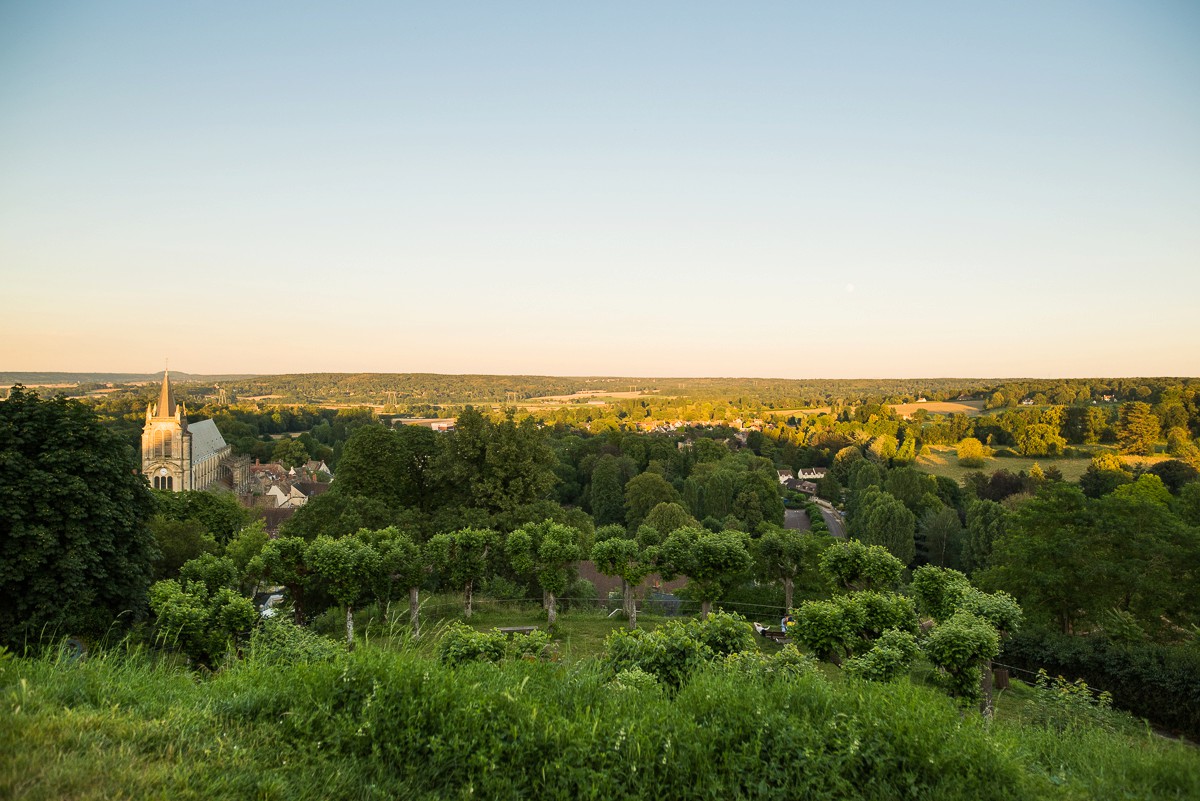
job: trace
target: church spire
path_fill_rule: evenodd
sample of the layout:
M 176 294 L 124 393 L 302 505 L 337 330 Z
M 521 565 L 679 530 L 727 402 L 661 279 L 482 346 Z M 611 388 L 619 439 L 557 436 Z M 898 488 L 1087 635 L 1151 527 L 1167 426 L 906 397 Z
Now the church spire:
M 164 369 L 164 375 L 159 398 L 158 404 L 155 411 L 155 416 L 160 418 L 175 416 L 176 410 L 176 403 L 169 382 L 169 371 Z

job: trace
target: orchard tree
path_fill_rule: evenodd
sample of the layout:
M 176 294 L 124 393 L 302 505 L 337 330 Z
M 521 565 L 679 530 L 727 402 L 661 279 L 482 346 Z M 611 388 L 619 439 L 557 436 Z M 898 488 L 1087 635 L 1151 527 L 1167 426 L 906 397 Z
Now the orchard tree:
M 587 555 L 583 546 L 584 534 L 577 529 L 548 520 L 537 524 L 528 524 L 510 533 L 507 538 L 505 545 L 512 566 L 520 574 L 532 575 L 546 595 L 545 604 L 548 616 L 548 625 L 555 626 L 557 619 L 557 598 L 563 594 L 576 574 L 578 563 Z
M 759 575 L 767 581 L 781 581 L 784 591 L 784 607 L 790 610 L 793 606 L 795 582 L 816 560 L 818 552 L 828 543 L 829 538 L 819 538 L 813 534 L 796 530 L 772 527 L 753 543 L 755 562 Z
M 867 545 L 857 540 L 843 540 L 835 542 L 822 553 L 819 562 L 820 571 L 834 587 L 848 592 L 870 589 L 882 590 L 896 588 L 905 565 L 885 548 L 875 545 Z
M 93 411 L 83 404 L 60 397 L 45 401 L 18 384 L 0 404 L 0 642 L 14 647 L 48 633 L 100 634 L 123 612 L 127 622 L 143 617 L 156 547 L 147 523 L 154 511 L 152 497 L 133 451 L 100 423 Z
M 492 529 L 466 528 L 452 532 L 437 534 L 426 545 L 426 557 L 433 568 L 449 584 L 463 588 L 465 617 L 469 619 L 472 615 L 474 585 L 487 576 L 494 550 L 499 542 L 499 535 Z
M 664 502 L 656 505 L 645 518 L 644 525 L 649 526 L 663 534 L 668 534 L 682 527 L 699 527 L 699 523 L 683 506 L 677 503 L 668 503 Z

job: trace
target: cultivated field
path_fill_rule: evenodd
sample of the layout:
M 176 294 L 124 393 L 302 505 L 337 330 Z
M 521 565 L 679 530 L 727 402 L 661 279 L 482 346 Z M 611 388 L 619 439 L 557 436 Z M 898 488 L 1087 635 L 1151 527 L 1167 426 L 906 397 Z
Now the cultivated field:
M 968 400 L 966 401 L 933 401 L 917 403 L 895 404 L 891 406 L 898 415 L 905 418 L 910 417 L 918 410 L 922 409 L 931 414 L 940 414 L 947 415 L 957 413 L 962 413 L 968 416 L 978 416 L 984 412 L 984 400 Z

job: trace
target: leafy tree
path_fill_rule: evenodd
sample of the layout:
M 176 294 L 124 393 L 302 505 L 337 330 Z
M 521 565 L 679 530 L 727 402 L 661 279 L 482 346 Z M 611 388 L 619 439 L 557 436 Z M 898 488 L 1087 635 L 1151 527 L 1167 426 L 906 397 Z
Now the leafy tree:
M 132 610 L 130 620 L 141 617 L 157 548 L 147 523 L 154 511 L 151 496 L 131 449 L 101 424 L 94 413 L 83 404 L 60 397 L 46 402 L 17 384 L 0 404 L 0 642 L 15 645 L 47 632 L 100 633 L 121 613 Z
M 1162 481 L 1157 475 L 1148 473 L 1141 476 L 1134 482 L 1117 487 L 1112 493 L 1113 497 L 1125 498 L 1142 503 L 1156 503 L 1166 507 L 1171 504 L 1171 494 Z
M 249 568 L 254 558 L 260 555 L 270 538 L 266 531 L 264 522 L 260 519 L 242 528 L 228 543 L 223 554 L 233 562 L 237 571 L 243 582 L 242 589 L 248 593 L 253 594 L 254 586 L 245 586 L 251 576 Z M 257 583 L 251 580 L 247 583 L 251 585 Z
M 893 464 L 902 466 L 911 464 L 917 459 L 916 438 L 913 436 L 906 436 L 892 459 Z
M 972 437 L 964 439 L 958 443 L 957 450 L 957 457 L 959 465 L 963 467 L 978 468 L 982 467 L 986 456 L 986 452 L 983 443 L 978 439 Z
M 320 535 L 335 537 L 349 536 L 361 529 L 381 529 L 397 523 L 398 513 L 378 498 L 365 496 L 351 496 L 342 489 L 340 477 L 328 492 L 315 496 L 297 510 L 281 527 L 281 533 L 286 536 L 297 536 L 309 541 Z
M 156 506 L 161 516 L 167 519 L 181 522 L 196 521 L 202 526 L 204 531 L 218 543 L 224 545 L 251 520 L 250 511 L 241 505 L 232 494 L 197 491 L 171 492 L 158 491 L 154 493 Z
M 745 534 L 735 531 L 711 532 L 701 528 L 686 527 L 677 530 L 668 536 L 659 550 L 659 571 L 667 581 L 684 574 L 689 580 L 687 592 L 702 602 L 702 616 L 707 616 L 711 611 L 713 601 L 719 599 L 750 568 L 752 561 L 747 546 Z
M 963 529 L 958 514 L 954 509 L 944 507 L 927 511 L 920 521 L 921 557 L 928 563 L 943 567 L 956 567 L 959 563 L 959 555 L 962 547 Z
M 505 545 L 512 566 L 518 573 L 532 575 L 546 594 L 546 607 L 548 615 L 548 625 L 555 626 L 557 618 L 557 597 L 562 595 L 576 574 L 578 564 L 586 555 L 583 545 L 583 534 L 579 530 L 550 521 L 537 524 L 529 524 L 509 533 Z
M 823 544 L 815 535 L 795 530 L 772 527 L 752 544 L 758 575 L 769 581 L 779 581 L 783 585 L 785 610 L 793 608 L 795 581 L 815 559 Z
M 1018 450 L 1024 456 L 1057 456 L 1062 454 L 1067 442 L 1060 434 L 1056 427 L 1042 423 L 1027 425 L 1016 437 Z
M 881 434 L 873 439 L 868 449 L 868 456 L 873 460 L 887 464 L 897 453 L 899 445 L 898 440 L 893 436 L 889 434 Z
M 619 535 L 600 539 L 597 532 L 597 542 L 592 546 L 591 558 L 598 571 L 602 574 L 621 578 L 623 586 L 624 605 L 630 630 L 637 627 L 636 601 L 633 597 L 633 591 L 655 568 L 657 549 L 646 541 L 628 537 L 622 527 L 613 527 L 618 529 Z M 657 540 L 657 536 L 652 536 L 647 539 Z
M 626 520 L 631 529 L 636 529 L 659 503 L 679 503 L 681 499 L 678 492 L 660 474 L 647 472 L 633 478 L 625 486 L 625 497 Z
M 990 563 L 993 544 L 1006 533 L 1010 512 L 999 503 L 984 499 L 970 501 L 966 508 L 966 526 L 961 559 L 963 570 L 970 574 L 987 567 Z
M 1071 633 L 1084 610 L 1104 608 L 1111 599 L 1103 562 L 1096 557 L 1104 552 L 1104 545 L 1094 526 L 1093 514 L 1081 490 L 1065 484 L 1050 483 L 1035 498 L 1023 504 L 1010 520 L 1007 534 L 994 542 L 990 568 L 978 576 L 982 583 L 1012 592 L 1027 611 L 1055 619 L 1064 633 Z
M 272 453 L 271 459 L 286 468 L 292 468 L 305 464 L 311 457 L 302 440 L 291 438 L 283 438 L 277 443 Z
M 890 494 L 870 489 L 852 523 L 850 532 L 865 544 L 880 545 L 886 548 L 904 564 L 910 564 L 915 556 L 915 537 L 916 517 L 903 503 Z
M 959 611 L 942 624 L 934 628 L 924 643 L 924 653 L 940 671 L 936 676 L 951 695 L 968 704 L 979 702 L 982 695 L 983 665 L 998 656 L 1000 645 L 999 632 L 985 620 L 967 611 Z
M 664 534 L 669 534 L 679 528 L 686 527 L 696 527 L 701 524 L 678 503 L 667 503 L 663 502 L 656 505 L 645 518 L 644 524 L 651 527 Z
M 375 550 L 379 557 L 379 570 L 374 574 L 371 590 L 377 601 L 383 604 L 393 599 L 397 587 L 408 591 L 410 624 L 414 639 L 420 637 L 419 594 L 420 587 L 430 571 L 430 566 L 424 551 L 419 543 L 413 536 L 394 527 L 377 530 L 362 529 L 355 535 Z
M 1175 504 L 1175 508 L 1179 516 L 1190 526 L 1200 527 L 1200 484 L 1192 483 L 1184 486 L 1180 491 L 1179 496 Z
M 153 564 L 153 576 L 158 580 L 177 577 L 183 564 L 206 553 L 214 553 L 219 550 L 219 545 L 205 530 L 199 521 L 192 519 L 180 521 L 156 515 L 149 522 L 148 526 L 158 547 L 158 555 Z
M 620 467 L 617 459 L 610 455 L 604 455 L 596 464 L 591 476 L 590 495 L 590 505 L 595 523 L 601 526 L 620 522 L 624 520 L 624 491 Z
M 325 582 L 332 596 L 346 608 L 346 626 L 347 649 L 353 650 L 353 610 L 355 604 L 368 588 L 378 581 L 381 563 L 379 552 L 358 537 L 343 537 L 336 539 L 325 536 L 319 536 L 309 544 L 305 556 L 310 571 Z
M 494 550 L 499 540 L 498 534 L 490 529 L 463 528 L 456 531 L 434 535 L 426 545 L 426 557 L 435 570 L 451 585 L 463 587 L 465 616 L 469 619 L 472 614 L 473 590 L 475 583 L 486 577 Z
M 182 585 L 195 584 L 203 585 L 210 596 L 222 588 L 236 590 L 239 577 L 235 563 L 226 557 L 219 557 L 210 553 L 185 563 L 180 570 L 180 581 Z
M 821 556 L 819 563 L 821 572 L 834 586 L 846 591 L 895 588 L 904 567 L 903 563 L 882 546 L 868 545 L 856 540 L 835 541 Z
M 252 558 L 247 568 L 247 572 L 283 586 L 287 592 L 293 606 L 294 622 L 298 625 L 304 624 L 304 608 L 305 592 L 311 571 L 307 559 L 307 542 L 299 537 L 280 537 L 266 543 L 259 554 Z
M 1177 459 L 1171 459 L 1153 464 L 1146 472 L 1160 478 L 1172 495 L 1178 495 L 1182 488 L 1187 484 L 1200 481 L 1200 471 L 1191 465 Z
M 841 484 L 832 472 L 827 472 L 825 476 L 818 481 L 817 496 L 834 504 L 841 502 L 842 488 Z
M 1121 405 L 1116 428 L 1118 445 L 1122 453 L 1147 456 L 1152 455 L 1160 433 L 1160 424 L 1158 419 L 1153 413 L 1150 405 L 1142 402 L 1129 402 Z

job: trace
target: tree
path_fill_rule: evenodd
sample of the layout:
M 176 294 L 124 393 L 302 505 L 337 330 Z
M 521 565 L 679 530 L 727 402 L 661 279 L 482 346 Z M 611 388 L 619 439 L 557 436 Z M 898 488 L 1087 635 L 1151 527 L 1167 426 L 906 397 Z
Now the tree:
M 595 524 L 599 526 L 618 523 L 624 520 L 624 493 L 620 465 L 616 457 L 606 454 L 597 461 L 591 475 L 590 496 L 590 506 Z
M 645 518 L 644 524 L 653 528 L 663 534 L 669 534 L 679 528 L 689 526 L 694 527 L 699 526 L 699 522 L 678 503 L 667 503 L 663 502 L 656 505 Z
M 964 439 L 958 443 L 957 450 L 957 457 L 959 465 L 963 467 L 978 468 L 982 467 L 986 456 L 986 452 L 983 444 L 978 439 L 972 437 Z
M 293 606 L 294 622 L 298 625 L 304 624 L 304 602 L 305 591 L 309 578 L 310 570 L 307 560 L 307 542 L 299 537 L 280 537 L 266 543 L 259 554 L 249 562 L 247 572 L 285 587 Z
M 659 571 L 667 581 L 684 574 L 689 580 L 688 593 L 702 601 L 702 615 L 707 616 L 711 611 L 713 601 L 719 599 L 750 567 L 752 562 L 743 533 L 735 531 L 711 532 L 701 528 L 684 527 L 668 536 L 659 550 Z
M 356 602 L 379 578 L 381 559 L 377 551 L 361 539 L 352 536 L 336 539 L 326 536 L 319 536 L 309 544 L 305 555 L 310 571 L 323 580 L 334 598 L 346 608 L 345 626 L 348 651 L 353 649 L 353 610 Z
M 232 494 L 201 491 L 169 492 L 159 491 L 154 493 L 156 505 L 160 515 L 166 519 L 183 522 L 194 521 L 200 524 L 205 532 L 223 546 L 240 530 L 250 522 L 251 516 L 249 510 L 242 506 Z
M 633 597 L 633 591 L 655 568 L 657 548 L 644 540 L 627 537 L 622 527 L 618 535 L 600 539 L 600 532 L 597 532 L 597 542 L 592 546 L 591 558 L 598 571 L 602 574 L 621 578 L 623 586 L 623 605 L 627 615 L 629 628 L 634 629 L 637 625 L 636 601 Z M 657 541 L 657 531 L 650 538 Z
M 677 491 L 660 474 L 649 472 L 634 477 L 626 484 L 625 491 L 626 522 L 633 531 L 642 523 L 653 508 L 660 503 L 679 503 L 681 499 Z
M 155 583 L 149 590 L 150 605 L 155 614 L 160 635 L 176 645 L 195 662 L 212 668 L 218 656 L 224 653 L 230 641 L 247 635 L 259 618 L 252 602 L 225 586 L 212 591 L 202 582 L 180 582 L 172 579 Z
M 538 524 L 528 524 L 510 533 L 507 538 L 505 545 L 512 566 L 519 573 L 532 575 L 546 594 L 546 607 L 548 615 L 548 625 L 555 626 L 557 618 L 557 597 L 562 595 L 576 574 L 577 565 L 586 555 L 582 542 L 583 534 L 577 529 L 548 520 Z
M 781 581 L 784 591 L 784 607 L 789 610 L 793 608 L 795 581 L 814 560 L 822 544 L 814 534 L 795 530 L 772 527 L 752 544 L 758 575 L 769 581 Z
M 984 499 L 978 499 L 969 503 L 966 508 L 966 528 L 963 544 L 961 559 L 963 569 L 970 575 L 989 566 L 994 543 L 1005 534 L 1010 513 L 999 503 Z
M 1042 423 L 1027 425 L 1016 437 L 1016 442 L 1019 452 L 1025 456 L 1056 456 L 1061 455 L 1066 445 L 1066 441 L 1059 433 L 1058 428 Z
M 820 571 L 833 586 L 843 591 L 894 589 L 905 566 L 885 548 L 875 545 L 868 545 L 856 540 L 842 540 L 835 542 L 824 551 L 819 560 Z
M 293 468 L 304 464 L 310 459 L 310 455 L 303 442 L 298 439 L 288 438 L 282 438 L 272 452 L 272 461 L 276 462 L 286 468 Z
M 202 524 L 198 521 L 190 519 L 182 521 L 167 518 L 156 514 L 149 522 L 148 526 L 158 547 L 158 556 L 153 563 L 153 574 L 156 581 L 176 577 L 183 564 L 206 553 L 214 553 L 219 550 L 218 544 L 204 529 Z
M 1150 405 L 1142 402 L 1129 402 L 1121 405 L 1116 426 L 1118 446 L 1122 453 L 1147 456 L 1152 455 L 1159 436 L 1160 428 L 1159 420 L 1153 413 Z
M 868 456 L 875 461 L 887 464 L 897 453 L 899 444 L 897 438 L 889 434 L 881 434 L 873 439 L 868 449 Z
M 362 529 L 355 535 L 374 549 L 379 556 L 380 564 L 371 589 L 377 601 L 385 604 L 393 598 L 396 586 L 408 591 L 410 624 L 414 639 L 420 637 L 419 602 L 419 589 L 431 569 L 428 560 L 419 543 L 413 536 L 394 527 L 377 530 Z
M 911 564 L 915 556 L 915 538 L 916 516 L 891 494 L 871 488 L 868 492 L 852 522 L 851 533 L 865 544 L 883 546 L 905 565 Z
M 103 426 L 87 406 L 61 397 L 44 401 L 18 384 L 0 404 L 0 642 L 15 646 L 49 632 L 101 634 L 117 616 L 129 611 L 128 622 L 142 617 L 157 548 L 147 523 L 154 511 L 151 495 L 131 449 Z
M 474 584 L 487 576 L 494 549 L 499 539 L 498 533 L 490 529 L 463 528 L 457 531 L 435 535 L 426 545 L 426 557 L 435 570 L 451 585 L 463 588 L 465 616 L 469 619 L 472 615 Z
M 254 558 L 260 555 L 270 538 L 266 531 L 264 522 L 260 519 L 244 527 L 230 540 L 223 554 L 233 562 L 243 583 L 242 589 L 251 595 L 255 590 L 256 582 L 252 581 L 249 567 Z
M 931 509 L 925 513 L 920 522 L 923 557 L 926 562 L 941 567 L 956 567 L 959 563 L 959 556 L 962 546 L 963 530 L 958 514 L 954 509 L 943 507 L 936 510 Z

